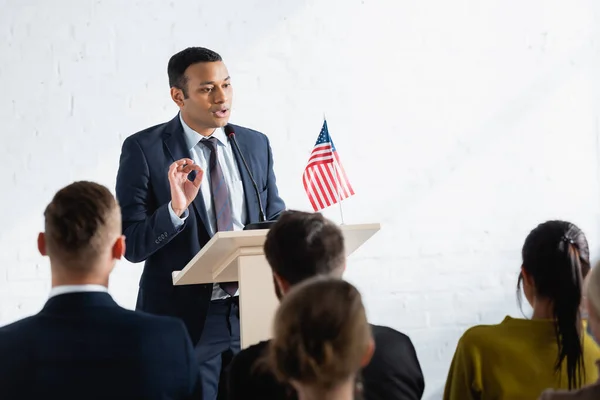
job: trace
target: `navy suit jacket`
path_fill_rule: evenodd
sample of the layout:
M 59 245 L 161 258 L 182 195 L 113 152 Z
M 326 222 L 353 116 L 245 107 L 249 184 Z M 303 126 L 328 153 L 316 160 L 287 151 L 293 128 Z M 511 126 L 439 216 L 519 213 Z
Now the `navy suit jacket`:
M 123 143 L 116 185 L 116 195 L 122 210 L 123 231 L 127 241 L 125 257 L 132 262 L 145 262 L 138 294 L 136 309 L 158 314 L 176 316 L 183 319 L 193 343 L 197 343 L 203 330 L 205 318 L 212 294 L 212 284 L 172 286 L 172 271 L 183 269 L 210 239 L 208 229 L 208 218 L 201 191 L 189 208 L 189 215 L 182 227 L 174 228 L 167 205 L 171 201 L 170 187 L 167 174 L 170 164 L 182 158 L 191 158 L 185 139 L 182 125 L 178 115 L 169 122 L 146 129 L 127 138 Z M 285 209 L 285 204 L 278 194 L 273 166 L 273 159 L 269 142 L 265 134 L 246 128 L 233 125 L 237 141 L 256 182 L 267 219 L 275 219 Z M 249 176 L 235 147 L 234 152 L 243 184 L 247 219 L 246 224 L 260 221 L 258 201 Z
M 94 292 L 78 292 L 58 295 L 49 299 L 43 308 L 38 314 L 0 328 L 0 396 L 3 400 L 18 399 L 182 399 L 199 398 L 198 369 L 191 342 L 181 321 L 174 318 L 161 317 L 125 309 L 117 305 L 108 293 Z

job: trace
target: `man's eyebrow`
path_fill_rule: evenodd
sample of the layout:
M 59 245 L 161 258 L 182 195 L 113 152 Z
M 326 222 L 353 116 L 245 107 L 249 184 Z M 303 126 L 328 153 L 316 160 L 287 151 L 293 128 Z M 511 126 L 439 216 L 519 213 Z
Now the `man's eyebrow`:
M 199 86 L 206 85 L 212 85 L 216 83 L 213 81 L 204 81 L 199 84 Z M 231 79 L 229 75 L 228 77 L 223 80 L 226 81 L 227 81 Z

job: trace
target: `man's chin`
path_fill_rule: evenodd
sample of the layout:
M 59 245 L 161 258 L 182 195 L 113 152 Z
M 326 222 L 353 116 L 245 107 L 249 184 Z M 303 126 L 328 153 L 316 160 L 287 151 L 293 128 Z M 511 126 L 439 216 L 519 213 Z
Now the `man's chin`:
M 220 118 L 213 116 L 212 121 L 214 126 L 217 127 L 223 127 L 228 124 L 229 119 L 229 115 L 228 115 L 225 117 Z

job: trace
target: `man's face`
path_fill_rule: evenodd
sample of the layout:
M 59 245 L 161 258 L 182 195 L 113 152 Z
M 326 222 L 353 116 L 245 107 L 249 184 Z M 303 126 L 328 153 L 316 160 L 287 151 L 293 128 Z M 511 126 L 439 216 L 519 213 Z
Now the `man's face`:
M 226 126 L 229 119 L 233 93 L 228 70 L 223 62 L 201 62 L 189 66 L 185 72 L 187 79 L 186 87 L 187 91 L 187 98 L 184 97 L 182 91 L 178 89 L 172 89 L 171 93 L 175 102 L 179 105 L 185 120 L 196 130 L 203 134 L 210 135 L 215 128 Z

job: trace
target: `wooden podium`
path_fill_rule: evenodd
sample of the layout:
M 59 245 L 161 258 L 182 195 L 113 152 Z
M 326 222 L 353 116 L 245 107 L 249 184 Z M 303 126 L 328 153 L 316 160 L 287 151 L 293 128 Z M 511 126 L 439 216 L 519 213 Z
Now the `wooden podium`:
M 241 348 L 245 348 L 271 337 L 272 319 L 279 303 L 275 293 L 271 269 L 267 262 L 263 252 L 263 246 L 268 229 L 259 230 L 217 232 L 183 270 L 173 272 L 173 285 L 203 284 L 233 281 L 239 281 L 240 319 Z M 345 239 L 346 255 L 350 255 L 371 237 L 380 229 L 380 223 L 370 224 L 340 225 Z

